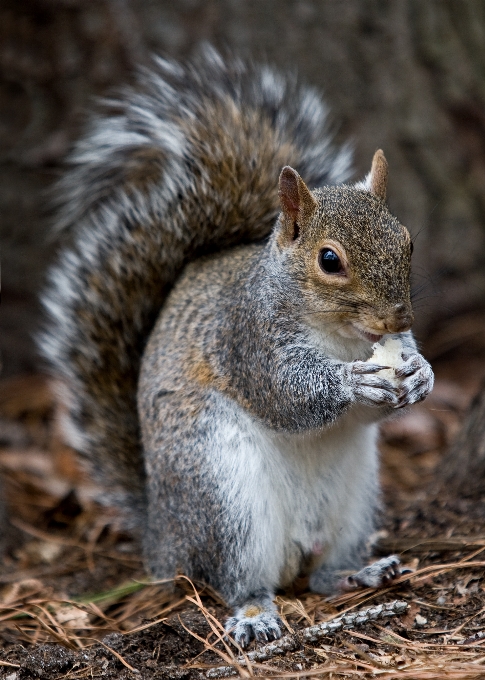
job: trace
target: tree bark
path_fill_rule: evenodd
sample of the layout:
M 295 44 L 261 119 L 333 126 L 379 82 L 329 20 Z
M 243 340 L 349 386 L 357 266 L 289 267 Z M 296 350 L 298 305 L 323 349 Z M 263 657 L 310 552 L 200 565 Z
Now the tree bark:
M 485 487 L 485 382 L 481 389 L 472 402 L 461 429 L 440 467 L 440 477 L 438 481 L 439 489 L 448 493 L 453 496 L 472 497 L 483 495 Z

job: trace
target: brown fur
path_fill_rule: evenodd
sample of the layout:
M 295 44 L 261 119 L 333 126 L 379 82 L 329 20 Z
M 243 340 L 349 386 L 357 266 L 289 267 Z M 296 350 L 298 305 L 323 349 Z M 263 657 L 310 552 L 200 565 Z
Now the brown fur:
M 314 210 L 301 223 L 301 237 L 295 244 L 294 273 L 301 277 L 308 300 L 314 305 L 316 314 L 324 314 L 326 320 L 334 319 L 342 323 L 347 323 L 352 319 L 361 322 L 369 332 L 379 334 L 402 332 L 412 325 L 412 313 L 409 282 L 411 255 L 411 241 L 409 233 L 390 213 L 382 200 L 367 192 L 356 192 L 346 187 L 337 187 L 314 192 Z M 329 275 L 322 271 L 318 263 L 319 254 L 324 247 L 330 247 L 341 255 L 341 259 L 345 264 L 346 276 Z M 287 217 L 283 212 L 282 222 L 285 226 Z
M 124 186 L 126 191 L 130 193 L 134 191 L 146 192 L 160 181 L 166 159 L 165 155 L 158 150 L 150 149 L 135 149 L 127 161 L 124 176 Z
M 376 196 L 384 201 L 386 200 L 388 175 L 388 165 L 384 155 L 383 151 L 380 149 L 375 152 L 372 162 L 370 177 L 370 191 Z

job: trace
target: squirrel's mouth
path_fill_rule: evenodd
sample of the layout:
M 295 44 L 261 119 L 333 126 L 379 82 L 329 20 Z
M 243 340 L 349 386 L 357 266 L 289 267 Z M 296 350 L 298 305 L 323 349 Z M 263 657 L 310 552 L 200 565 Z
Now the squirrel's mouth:
M 383 336 L 383 334 L 374 334 L 364 330 L 355 324 L 352 324 L 353 329 L 359 337 L 368 341 L 374 343 L 378 342 Z
M 374 334 L 366 332 L 362 332 L 362 335 L 368 340 L 373 343 L 377 342 L 383 337 L 382 335 Z

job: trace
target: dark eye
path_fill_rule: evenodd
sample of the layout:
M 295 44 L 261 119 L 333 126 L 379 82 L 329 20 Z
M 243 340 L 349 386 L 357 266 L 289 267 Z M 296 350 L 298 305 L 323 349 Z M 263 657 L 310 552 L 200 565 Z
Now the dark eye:
M 414 249 L 414 245 L 412 241 L 411 241 L 410 246 L 410 250 L 412 256 Z
M 319 258 L 319 263 L 320 267 L 323 271 L 327 273 L 334 274 L 339 273 L 343 271 L 343 267 L 340 259 L 336 253 L 332 250 L 328 248 L 324 248 L 320 253 Z

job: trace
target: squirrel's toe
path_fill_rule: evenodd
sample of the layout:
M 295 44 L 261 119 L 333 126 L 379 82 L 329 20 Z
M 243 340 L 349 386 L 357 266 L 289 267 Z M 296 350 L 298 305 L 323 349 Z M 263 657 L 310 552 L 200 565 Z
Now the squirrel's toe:
M 342 590 L 352 590 L 358 587 L 371 587 L 376 588 L 383 587 L 401 575 L 400 559 L 395 554 L 381 559 L 362 569 L 358 572 L 348 577 L 341 584 Z
M 226 630 L 234 640 L 238 646 L 245 649 L 254 638 L 259 642 L 268 642 L 280 638 L 282 634 L 282 624 L 281 620 L 277 614 L 272 612 L 263 612 L 251 617 L 243 616 L 235 616 L 228 619 L 225 626 Z

